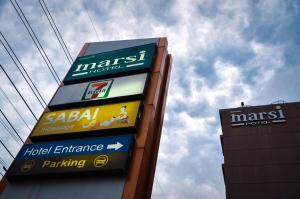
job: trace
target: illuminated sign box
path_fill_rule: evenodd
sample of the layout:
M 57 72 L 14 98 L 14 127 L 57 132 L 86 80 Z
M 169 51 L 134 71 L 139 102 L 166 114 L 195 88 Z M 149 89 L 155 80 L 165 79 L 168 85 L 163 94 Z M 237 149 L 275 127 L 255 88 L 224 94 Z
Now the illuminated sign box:
M 139 112 L 141 101 L 133 101 L 131 102 L 125 102 L 121 103 L 97 106 L 83 108 L 64 110 L 60 111 L 56 111 L 44 113 L 32 132 L 30 138 L 34 141 L 42 140 L 46 140 L 52 138 L 62 138 L 63 136 L 68 137 L 88 136 L 97 134 L 98 135 L 105 132 L 113 130 L 118 130 L 122 129 L 122 132 L 127 132 L 124 130 L 131 130 L 136 129 L 139 117 Z
M 86 56 L 78 57 L 73 64 L 67 74 L 64 80 L 66 84 L 74 82 L 82 82 L 94 79 L 99 79 L 100 77 L 117 75 L 122 73 L 123 74 L 141 71 L 149 71 L 151 67 L 156 47 L 155 43 L 150 44 L 128 48 Z
M 25 144 L 20 151 L 9 169 L 6 176 L 11 179 L 19 177 L 30 177 L 32 176 L 75 173 L 101 173 L 111 171 L 116 171 L 123 172 L 127 170 L 129 158 L 129 153 L 131 148 L 133 137 L 132 135 L 128 135 L 124 136 L 121 136 L 102 138 L 84 139 L 63 141 L 34 144 Z
M 147 78 L 148 76 L 145 72 L 144 74 L 140 74 L 115 78 L 113 78 L 83 83 L 64 86 L 59 88 L 49 105 L 49 109 L 58 107 L 63 108 L 70 106 L 82 106 L 83 104 L 86 106 L 96 104 L 96 103 L 109 100 L 110 102 L 119 100 L 122 97 L 130 98 L 133 99 L 142 98 L 144 94 Z

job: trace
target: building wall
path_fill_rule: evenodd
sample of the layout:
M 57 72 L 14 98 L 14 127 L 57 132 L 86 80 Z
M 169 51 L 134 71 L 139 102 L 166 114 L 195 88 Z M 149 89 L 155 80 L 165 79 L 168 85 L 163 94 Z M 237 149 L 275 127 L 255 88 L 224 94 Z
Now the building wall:
M 227 195 L 227 199 L 250 199 L 271 198 L 273 199 L 300 198 L 300 133 L 299 129 L 300 123 L 300 103 L 289 103 L 285 104 L 276 104 L 263 106 L 247 107 L 220 110 L 220 114 L 222 126 L 223 135 L 221 135 L 221 140 L 224 158 L 223 172 Z M 265 122 L 270 122 L 270 124 L 259 124 L 247 126 L 232 126 L 231 117 L 232 112 L 239 111 L 244 114 L 274 111 L 276 106 L 280 106 L 286 119 L 286 122 L 280 123 L 272 123 L 272 120 L 266 118 Z

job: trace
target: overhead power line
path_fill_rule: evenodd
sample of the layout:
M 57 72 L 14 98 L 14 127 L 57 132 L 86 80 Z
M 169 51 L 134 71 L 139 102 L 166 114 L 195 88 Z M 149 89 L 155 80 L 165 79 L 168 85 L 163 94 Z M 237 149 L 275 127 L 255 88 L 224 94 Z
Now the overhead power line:
M 66 45 L 64 40 L 61 35 L 59 29 L 58 29 L 54 20 L 44 0 L 39 0 L 39 2 L 47 18 L 49 23 L 50 23 L 51 27 L 54 32 L 56 37 L 60 44 L 70 64 L 72 64 L 73 60 L 73 59 Z
M 14 159 L 14 156 L 13 155 L 9 150 L 0 139 L 1 146 L 2 145 L 13 159 Z
M 23 97 L 17 88 L 14 83 L 9 76 L 1 64 L 0 63 L 0 67 L 3 71 L 6 76 L 9 80 L 10 82 L 13 86 L 23 101 L 33 116 L 36 120 L 37 122 L 37 118 L 30 107 L 29 106 L 28 104 Z
M 99 41 L 100 41 L 100 38 L 97 31 L 95 27 L 91 16 L 90 15 L 86 5 L 85 0 L 83 0 L 83 4 L 89 18 L 92 25 L 93 29 L 94 30 Z
M 6 166 L 8 166 L 8 164 L 4 161 L 5 160 L 0 157 L 0 163 L 2 167 L 3 165 L 2 169 L 3 168 Z
M 22 22 L 29 34 L 34 43 L 43 59 L 51 73 L 53 77 L 57 83 L 59 85 L 61 81 L 52 64 L 44 50 L 41 44 L 32 28 L 23 12 L 18 3 L 16 0 L 10 0 L 11 3 L 16 11 Z
M 163 198 L 166 199 L 166 196 L 162 188 L 162 187 L 159 182 L 156 176 L 154 177 L 157 182 L 158 185 L 161 191 Z
M 3 165 L 3 169 L 6 173 L 7 171 L 7 169 L 9 166 L 7 166 L 7 168 L 4 166 Z
M 35 96 L 38 100 L 42 107 L 43 108 L 47 105 L 45 101 L 37 88 L 30 77 L 22 64 L 19 59 L 16 55 L 14 51 L 11 47 L 2 33 L 0 32 L 1 37 L 0 40 L 0 41 L 9 55 L 23 77 L 29 86 L 31 90 L 34 94 Z M 2 38 L 3 38 L 5 42 L 2 41 Z M 23 70 L 23 71 L 19 68 L 21 67 Z M 28 77 L 29 81 L 27 79 Z M 39 97 L 37 95 L 38 93 Z M 23 74 L 25 73 L 25 75 Z M 26 75 L 26 77 L 24 76 Z M 30 80 L 30 84 L 29 82 Z M 23 72 L 24 70 L 24 73 Z
M 31 130 L 31 129 L 25 120 L 19 112 L 15 106 L 4 91 L 1 87 L 0 85 L 0 90 L 3 95 L 13 108 L 21 120 L 22 120 L 29 130 L 30 132 Z
M 9 124 L 10 126 L 18 137 L 22 142 L 23 143 L 24 143 L 23 139 L 22 139 L 16 130 L 6 116 L 0 108 L 0 111 L 1 113 Z
M 4 128 L 13 138 L 18 144 L 22 144 L 22 141 L 21 143 L 19 139 L 11 130 L 2 119 L 1 117 L 0 119 L 0 123 Z
M 2 165 L 2 169 L 6 172 L 7 171 L 6 166 L 8 169 L 9 166 L 8 165 L 3 158 L 0 157 L 0 165 Z

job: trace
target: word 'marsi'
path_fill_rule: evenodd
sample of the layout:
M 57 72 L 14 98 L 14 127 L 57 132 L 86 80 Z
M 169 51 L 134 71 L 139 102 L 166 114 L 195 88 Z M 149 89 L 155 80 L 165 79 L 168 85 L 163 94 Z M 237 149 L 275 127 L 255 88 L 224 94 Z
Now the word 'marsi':
M 235 127 L 236 126 L 245 126 L 260 125 L 264 125 L 274 123 L 281 123 L 286 122 L 286 116 L 285 118 L 282 108 L 281 110 L 281 106 L 276 106 L 274 111 L 264 112 L 252 113 L 244 114 L 246 113 L 241 113 L 241 110 L 233 111 L 231 111 L 231 126 Z
M 94 63 L 90 63 L 82 64 L 77 65 L 76 70 L 73 72 L 78 72 L 94 69 L 97 67 L 97 68 L 113 66 L 121 64 L 119 63 L 121 62 L 126 64 L 128 63 L 144 61 L 146 51 L 144 50 L 143 50 L 139 52 L 139 55 L 133 55 L 126 57 L 121 57 L 115 58 L 111 60 L 103 60 L 98 63 L 92 62 Z M 127 65 L 127 67 L 130 67 L 135 65 Z

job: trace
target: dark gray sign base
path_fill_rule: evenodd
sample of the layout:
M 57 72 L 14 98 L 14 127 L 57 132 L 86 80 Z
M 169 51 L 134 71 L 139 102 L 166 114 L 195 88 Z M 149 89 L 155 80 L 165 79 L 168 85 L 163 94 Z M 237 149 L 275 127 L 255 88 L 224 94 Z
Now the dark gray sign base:
M 0 199 L 39 199 L 37 198 L 46 199 L 85 199 L 89 198 L 106 199 L 119 199 L 122 197 L 123 189 L 126 177 L 124 176 L 98 176 L 94 177 L 86 177 L 72 178 L 64 179 L 63 177 L 60 179 L 44 180 L 26 181 L 26 183 L 22 182 L 15 182 L 7 185 L 5 189 L 0 195 Z

